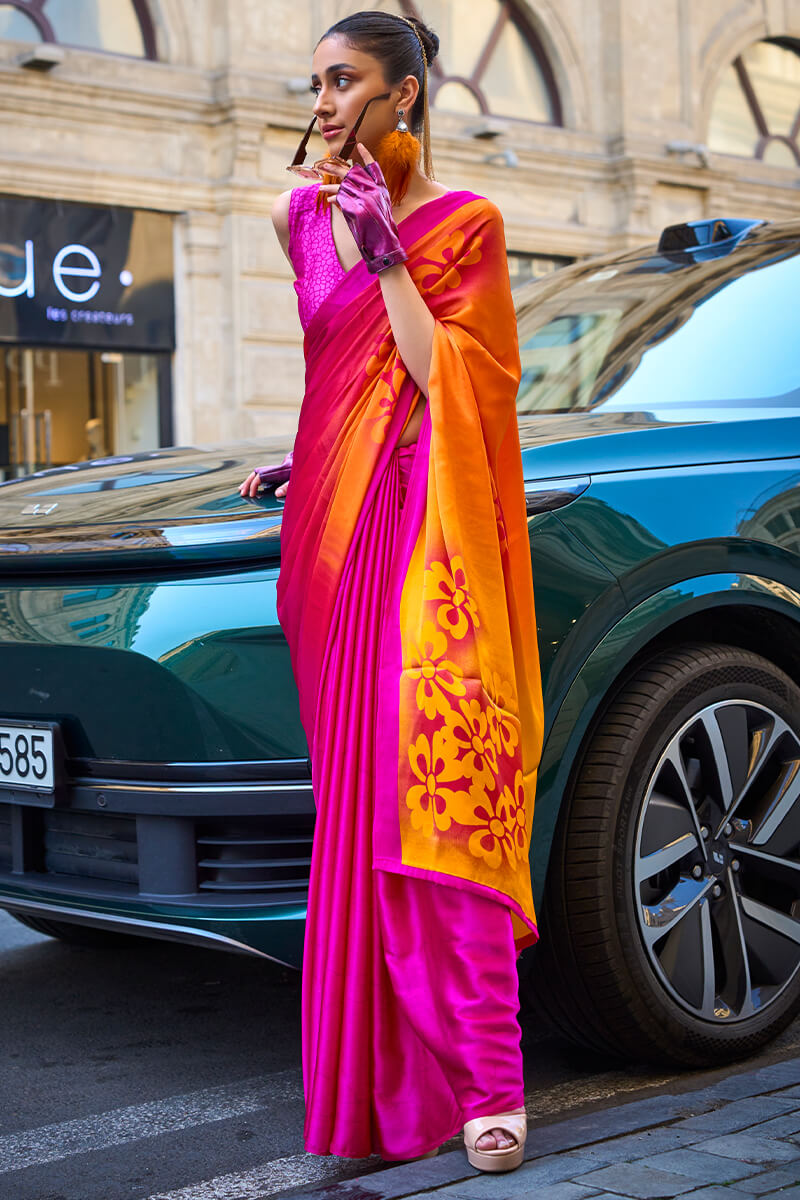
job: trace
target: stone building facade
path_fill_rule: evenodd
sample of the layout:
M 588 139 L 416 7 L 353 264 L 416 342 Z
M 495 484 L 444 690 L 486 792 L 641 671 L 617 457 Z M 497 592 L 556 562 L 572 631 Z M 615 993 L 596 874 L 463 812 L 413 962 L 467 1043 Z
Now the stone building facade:
M 302 392 L 302 344 L 290 272 L 270 228 L 270 205 L 289 180 L 284 169 L 309 118 L 312 99 L 306 89 L 314 39 L 334 20 L 365 5 L 349 0 L 68 0 L 0 0 L 0 213 L 3 198 L 58 199 L 99 209 L 108 206 L 167 213 L 172 223 L 175 335 L 168 366 L 169 420 L 161 423 L 162 439 L 199 444 L 292 432 Z M 475 89 L 460 95 L 442 85 L 433 110 L 434 162 L 441 182 L 479 191 L 497 203 L 505 218 L 509 251 L 533 273 L 557 262 L 647 243 L 667 224 L 708 216 L 755 216 L 778 220 L 800 214 L 796 110 L 800 105 L 800 75 L 793 74 L 800 37 L 799 0 L 518 0 L 435 0 L 415 6 L 442 34 L 442 60 L 447 63 L 448 33 L 468 57 L 463 30 L 490 19 L 481 55 L 494 35 L 494 104 Z M 526 85 L 515 99 L 509 87 L 490 3 L 510 30 L 509 55 L 530 55 L 515 65 Z M 53 39 L 60 46 L 56 65 L 30 60 Z M 786 127 L 771 142 L 767 124 L 786 115 Z M 73 27 L 68 12 L 86 15 L 88 25 Z M 755 127 L 752 150 L 743 135 L 749 119 Z M 753 108 L 753 80 L 767 98 Z M 779 51 L 785 52 L 773 79 L 771 63 Z M 462 64 L 450 61 L 450 75 L 465 74 Z M 379 7 L 409 11 L 399 0 Z M 757 54 L 749 74 L 738 66 Z M 774 48 L 758 60 L 759 43 Z

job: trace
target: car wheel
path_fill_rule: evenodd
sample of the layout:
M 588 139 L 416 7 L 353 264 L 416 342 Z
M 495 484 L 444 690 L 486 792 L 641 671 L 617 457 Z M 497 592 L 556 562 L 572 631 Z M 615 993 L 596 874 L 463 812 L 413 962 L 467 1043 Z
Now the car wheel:
M 718 645 L 689 645 L 662 653 L 639 670 L 612 700 L 587 746 L 556 835 L 543 911 L 541 950 L 534 967 L 535 989 L 559 1029 L 598 1050 L 688 1065 L 716 1064 L 752 1053 L 786 1027 L 800 1007 L 800 689 L 770 661 L 740 648 Z
M 28 928 L 37 932 L 73 945 L 97 948 L 109 948 L 132 947 L 146 940 L 138 936 L 71 922 L 66 922 L 14 912 L 8 914 Z

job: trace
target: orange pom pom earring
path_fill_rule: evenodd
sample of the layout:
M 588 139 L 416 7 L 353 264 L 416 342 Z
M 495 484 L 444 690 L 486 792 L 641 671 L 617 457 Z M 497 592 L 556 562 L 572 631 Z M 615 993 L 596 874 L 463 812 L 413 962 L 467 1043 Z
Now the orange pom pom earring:
M 376 149 L 376 159 L 381 167 L 393 205 L 400 203 L 405 196 L 413 173 L 417 168 L 421 155 L 421 145 L 418 139 L 410 133 L 404 118 L 404 110 L 400 109 L 398 113 L 398 123 L 396 129 L 382 137 Z

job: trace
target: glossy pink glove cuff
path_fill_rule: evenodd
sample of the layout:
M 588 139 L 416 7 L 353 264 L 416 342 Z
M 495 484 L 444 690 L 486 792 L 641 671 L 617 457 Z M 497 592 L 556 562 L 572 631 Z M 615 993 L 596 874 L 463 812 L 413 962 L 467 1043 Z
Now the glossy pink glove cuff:
M 340 207 L 370 273 L 375 274 L 406 261 L 408 257 L 400 242 L 398 230 L 393 217 L 390 196 L 380 167 L 376 161 L 364 166 L 355 164 L 341 182 L 337 196 Z
M 262 486 L 273 485 L 279 485 L 289 480 L 293 461 L 293 452 L 290 452 L 285 458 L 281 464 L 256 468 L 257 475 Z

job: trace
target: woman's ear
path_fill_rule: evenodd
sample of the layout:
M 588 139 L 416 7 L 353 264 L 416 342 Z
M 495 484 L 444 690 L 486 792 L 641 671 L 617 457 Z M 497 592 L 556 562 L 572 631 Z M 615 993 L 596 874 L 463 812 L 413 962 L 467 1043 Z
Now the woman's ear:
M 396 106 L 403 109 L 406 114 L 407 121 L 420 90 L 418 81 L 414 75 L 409 75 L 400 83 L 400 98 Z

